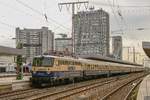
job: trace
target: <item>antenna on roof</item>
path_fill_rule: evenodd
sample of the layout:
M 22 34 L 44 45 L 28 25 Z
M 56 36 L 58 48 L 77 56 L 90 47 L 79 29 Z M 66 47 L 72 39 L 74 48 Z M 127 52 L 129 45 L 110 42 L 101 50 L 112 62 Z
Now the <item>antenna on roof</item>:
M 89 7 L 89 10 L 94 10 L 95 8 L 96 7 L 93 6 Z

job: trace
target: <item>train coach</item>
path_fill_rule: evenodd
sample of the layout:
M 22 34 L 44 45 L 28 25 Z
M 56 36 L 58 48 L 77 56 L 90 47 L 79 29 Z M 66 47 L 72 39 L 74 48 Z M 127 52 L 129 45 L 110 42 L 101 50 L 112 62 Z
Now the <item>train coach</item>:
M 33 86 L 38 86 L 53 85 L 66 84 L 72 81 L 76 82 L 100 77 L 113 75 L 124 74 L 128 73 L 139 72 L 144 71 L 144 67 L 143 69 L 142 67 L 137 65 L 133 65 L 121 64 L 112 62 L 100 61 L 84 59 L 78 59 L 65 57 L 61 57 L 51 56 L 46 55 L 44 56 L 40 56 L 34 57 L 32 65 L 32 75 L 31 82 Z

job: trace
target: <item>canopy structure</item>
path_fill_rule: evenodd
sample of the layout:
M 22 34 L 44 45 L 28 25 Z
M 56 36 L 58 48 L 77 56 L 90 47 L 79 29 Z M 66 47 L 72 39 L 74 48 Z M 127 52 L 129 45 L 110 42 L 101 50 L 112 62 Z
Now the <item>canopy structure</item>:
M 107 61 L 117 63 L 123 64 L 132 65 L 142 66 L 142 65 L 134 63 L 121 60 L 117 60 L 113 58 L 101 56 L 102 55 L 80 55 L 81 58 L 87 59 L 98 60 L 103 61 Z
M 21 49 L 19 49 L 8 47 L 0 46 L 0 56 L 9 55 L 23 55 L 24 53 L 25 52 Z
M 150 42 L 142 42 L 142 46 L 144 51 L 149 58 L 150 58 Z

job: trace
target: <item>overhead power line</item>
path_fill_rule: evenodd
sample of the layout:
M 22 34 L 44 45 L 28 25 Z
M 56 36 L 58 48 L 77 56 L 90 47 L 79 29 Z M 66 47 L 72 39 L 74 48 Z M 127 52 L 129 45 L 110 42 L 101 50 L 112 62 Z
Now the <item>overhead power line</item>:
M 0 5 L 1 5 L 5 7 L 9 8 L 14 11 L 24 14 L 28 16 L 30 16 L 36 18 L 39 22 L 39 18 L 40 19 L 42 18 L 38 16 L 33 16 L 35 15 L 28 13 L 30 12 L 25 12 L 25 11 L 17 8 L 7 3 L 0 1 Z M 16 27 L 14 25 L 10 25 L 6 23 L 2 22 L 0 22 L 0 24 L 2 24 L 9 27 L 13 26 Z M 57 29 L 61 27 L 60 26 L 58 27 L 57 28 Z M 46 16 L 45 17 L 46 19 Z M 54 30 L 55 30 L 55 29 L 54 28 Z
M 0 24 L 13 28 L 16 28 L 16 26 L 10 24 L 0 21 Z
M 107 0 L 108 4 L 109 4 L 113 14 L 118 26 L 119 26 L 120 30 L 122 30 L 122 34 L 123 33 L 123 29 L 120 27 L 119 22 L 119 21 L 115 12 L 113 8 L 113 6 L 109 0 Z
M 137 8 L 141 7 L 145 8 L 149 8 L 150 6 L 119 6 L 122 7 L 130 7 Z
M 119 16 L 126 27 L 128 26 L 122 12 L 121 8 L 120 8 L 119 4 L 117 4 L 118 6 L 117 11 L 118 9 L 118 16 Z M 117 3 L 118 3 L 119 2 L 117 2 Z M 116 1 L 117 1 L 117 0 L 116 0 Z
M 130 8 L 140 8 L 138 7 L 143 8 L 149 8 L 150 6 L 146 5 L 142 6 L 142 5 L 137 6 L 139 5 L 119 5 L 119 7 Z M 96 5 L 108 6 L 109 8 L 109 6 L 118 7 L 118 5 L 115 5 L 113 1 L 113 4 L 109 5 L 104 3 L 96 2 L 91 2 L 94 3 Z
M 53 22 L 61 27 L 65 29 L 70 30 L 70 28 L 68 28 L 65 26 L 59 23 L 55 20 L 47 16 L 45 17 L 45 14 L 42 13 L 36 9 L 35 9 L 31 7 L 27 4 L 19 0 L 16 0 L 17 2 L 27 8 L 40 15 L 44 17 L 44 18 L 48 18 L 46 19 L 49 20 Z
M 26 7 L 37 13 L 41 15 L 43 15 L 41 12 L 31 7 L 23 2 L 19 0 L 16 0 L 16 1 L 25 7 Z
M 13 9 L 18 12 L 31 16 L 32 16 L 32 15 L 20 9 L 13 7 L 15 6 L 9 5 L 8 4 L 1 1 L 0 0 L 0 5 L 2 5 L 2 6 L 10 8 L 12 10 Z
M 75 47 L 74 39 L 75 41 L 74 36 L 74 20 L 75 10 L 76 12 L 75 8 L 77 8 L 79 10 L 81 6 L 82 3 L 87 10 L 88 8 L 88 6 L 89 2 L 87 1 L 82 2 L 78 1 L 79 2 L 68 2 L 62 3 L 58 3 L 58 6 L 61 12 L 62 8 L 62 6 L 66 6 L 66 7 L 68 11 L 71 5 L 72 9 L 72 51 L 74 54 L 74 45 Z

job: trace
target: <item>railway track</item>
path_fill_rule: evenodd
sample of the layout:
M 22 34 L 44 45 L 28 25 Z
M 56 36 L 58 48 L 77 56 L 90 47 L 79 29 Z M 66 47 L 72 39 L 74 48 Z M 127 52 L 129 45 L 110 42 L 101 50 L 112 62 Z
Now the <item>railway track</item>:
M 142 80 L 140 80 L 134 86 L 132 86 L 132 88 L 130 88 L 130 90 L 124 99 L 124 100 L 130 100 L 134 98 L 129 97 L 133 95 L 132 92 L 134 92 L 136 90 L 136 88 L 138 88 L 140 86 L 140 83 L 142 82 Z M 133 84 L 132 85 L 133 85 Z
M 72 99 L 76 96 L 83 94 L 88 93 L 92 90 L 93 93 L 93 89 L 95 92 L 95 90 L 104 86 L 108 86 L 110 84 L 115 83 L 118 79 L 119 81 L 121 80 L 123 81 L 125 79 L 134 75 L 127 75 L 125 76 L 121 76 L 123 77 L 116 78 L 113 80 L 108 80 L 101 82 L 103 81 L 95 82 L 94 84 L 90 84 L 89 82 L 89 84 L 77 87 L 68 88 L 64 90 L 59 91 L 51 93 L 50 92 L 46 94 L 38 95 L 40 96 L 35 96 L 29 99 L 32 100 L 62 100 L 62 99 L 66 100 L 66 99 L 70 100 L 72 97 Z
M 89 98 L 85 100 L 91 99 L 89 100 L 97 100 L 97 96 L 98 97 L 100 98 L 98 99 L 105 98 L 101 100 L 105 100 L 106 95 L 112 92 L 111 90 L 115 90 L 118 86 L 119 87 L 121 86 L 118 84 L 122 84 L 127 83 L 136 79 L 137 78 L 142 77 L 141 73 L 137 74 L 133 74 L 125 75 L 117 77 L 106 78 L 89 81 L 87 81 L 79 83 L 72 84 L 60 86 L 47 88 L 37 89 L 29 89 L 17 91 L 14 91 L 7 93 L 0 94 L 0 100 L 35 100 L 71 100 L 75 98 L 77 98 L 83 95 L 86 97 L 88 97 Z M 119 100 L 119 99 L 113 99 L 115 100 Z M 123 100 L 121 98 L 120 100 Z M 131 84 L 133 84 L 132 82 Z M 114 94 L 113 92 L 112 94 Z
M 11 91 L 5 92 L 0 93 L 0 98 L 4 98 L 8 96 L 10 96 L 17 95 L 21 93 L 29 92 L 34 89 L 30 88 L 28 89 L 24 89 Z
M 116 81 L 117 80 L 109 80 L 111 81 L 98 82 L 98 83 L 90 84 L 83 86 L 76 87 L 70 88 L 56 92 L 49 94 L 43 95 L 39 97 L 32 98 L 32 100 L 36 100 L 39 99 L 37 100 L 46 99 L 52 100 L 56 99 L 60 100 L 67 97 L 77 94 L 83 92 L 88 89 L 88 90 L 93 88 L 94 87 L 98 87 L 105 84 L 109 84 L 108 83 Z M 99 82 L 101 84 L 98 84 Z
M 93 85 L 98 83 L 100 82 L 102 83 L 110 81 L 115 81 L 116 79 L 116 77 L 112 77 L 110 78 L 105 78 L 94 80 L 88 81 L 87 83 L 87 81 L 79 83 L 72 84 L 63 86 L 51 87 L 51 88 L 35 89 L 28 89 L 24 90 L 12 91 L 0 94 L 0 100 L 15 100 L 22 99 L 26 100 L 37 99 L 35 98 L 43 96 L 43 94 L 47 94 L 48 92 L 48 94 L 52 92 L 58 93 L 60 91 L 72 88 L 72 87 L 75 88 L 83 87 L 85 85 L 89 85 L 89 86 L 93 84 Z M 124 76 L 119 76 L 122 77 Z
M 138 79 L 134 79 L 127 82 L 123 84 L 118 87 L 117 87 L 114 89 L 109 93 L 102 98 L 101 99 L 99 98 L 101 100 L 127 100 L 128 96 L 134 87 L 142 81 L 142 79 L 140 76 Z
M 49 94 L 42 95 L 38 97 L 37 95 L 35 98 L 31 98 L 29 99 L 36 100 L 73 100 L 73 99 L 78 97 L 82 95 L 88 94 L 89 95 L 85 95 L 89 97 L 88 98 L 87 100 L 89 99 L 90 100 L 97 100 L 97 97 L 100 96 L 99 98 L 103 98 L 103 96 L 104 96 L 111 91 L 109 90 L 112 89 L 112 90 L 119 86 L 118 84 L 122 84 L 127 82 L 133 80 L 138 77 L 138 78 L 142 76 L 139 74 L 135 74 L 137 75 L 129 75 L 116 80 L 110 81 L 109 80 L 104 82 L 98 82 L 94 84 L 84 85 L 85 86 L 71 88 L 64 90 L 56 92 Z M 91 94 L 93 94 L 93 90 L 95 93 L 96 91 L 102 94 L 97 94 L 99 95 L 95 94 L 93 95 L 91 97 Z M 108 90 L 110 91 L 105 91 L 105 89 Z M 106 100 L 104 99 L 106 98 L 102 99 L 102 100 Z M 123 99 L 118 99 L 121 100 Z
M 135 96 L 138 96 L 134 94 L 136 90 L 138 90 L 141 82 L 143 81 L 141 80 L 142 81 L 139 80 L 134 86 L 133 85 L 131 89 L 130 87 L 130 90 L 124 99 L 125 100 L 134 100 L 134 98 L 138 98 Z

